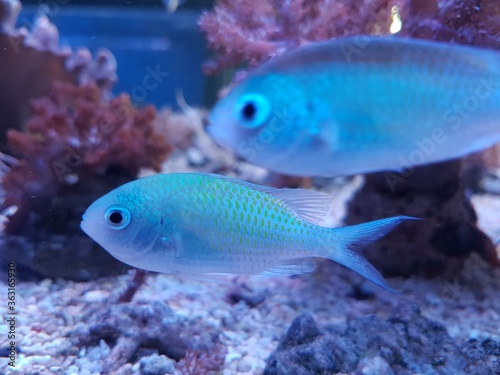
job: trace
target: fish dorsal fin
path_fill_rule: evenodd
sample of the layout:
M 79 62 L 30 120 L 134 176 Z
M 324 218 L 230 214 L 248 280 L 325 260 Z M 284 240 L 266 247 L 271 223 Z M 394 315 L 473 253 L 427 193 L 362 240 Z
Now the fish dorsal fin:
M 253 189 L 270 195 L 278 199 L 286 205 L 296 216 L 313 224 L 320 225 L 329 213 L 332 201 L 332 197 L 329 195 L 310 190 L 285 188 L 280 189 L 262 186 L 225 176 L 212 174 L 213 177 Z
M 298 217 L 302 219 L 317 225 L 323 222 L 328 215 L 332 201 L 332 197 L 328 195 L 309 190 L 285 188 L 282 189 L 266 188 L 272 190 L 267 191 L 267 193 L 277 198 L 287 205 Z

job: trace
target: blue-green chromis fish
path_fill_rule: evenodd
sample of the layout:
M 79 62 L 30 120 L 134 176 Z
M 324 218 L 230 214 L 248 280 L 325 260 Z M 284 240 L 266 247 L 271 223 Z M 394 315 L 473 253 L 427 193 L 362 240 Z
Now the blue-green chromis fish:
M 208 132 L 216 140 L 250 161 L 274 171 L 292 175 L 336 176 L 387 170 L 400 170 L 414 166 L 456 158 L 492 145 L 500 141 L 500 52 L 491 50 L 412 39 L 393 37 L 365 37 L 344 38 L 308 44 L 290 51 L 265 63 L 253 71 L 215 106 L 209 118 Z
M 160 174 L 130 182 L 110 192 L 93 203 L 84 214 L 80 228 L 116 258 L 130 265 L 148 270 L 207 279 L 219 274 L 242 275 L 255 274 L 271 276 L 300 274 L 314 270 L 312 258 L 317 257 L 331 259 L 355 271 L 385 289 L 389 289 L 382 276 L 360 253 L 363 246 L 378 239 L 409 217 L 401 216 L 343 228 L 326 228 L 318 225 L 327 216 L 331 201 L 330 196 L 307 190 L 269 188 L 222 176 L 198 173 L 181 173 L 177 174 Z

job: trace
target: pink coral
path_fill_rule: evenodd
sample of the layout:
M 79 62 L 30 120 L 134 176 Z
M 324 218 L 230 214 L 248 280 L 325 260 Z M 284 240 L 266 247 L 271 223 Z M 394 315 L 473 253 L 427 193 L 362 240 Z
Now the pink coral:
M 205 64 L 205 70 L 210 73 L 243 63 L 255 66 L 270 58 L 291 48 L 308 42 L 328 39 L 334 37 L 362 34 L 388 34 L 392 20 L 391 15 L 391 8 L 396 5 L 403 7 L 407 0 L 381 0 L 377 1 L 365 0 L 292 0 L 288 1 L 272 0 L 255 1 L 247 0 L 219 0 L 213 11 L 204 13 L 198 22 L 206 34 L 209 47 L 217 53 L 216 58 Z
M 14 155 L 20 159 L 2 179 L 5 196 L 3 208 L 15 205 L 20 208 L 11 221 L 26 214 L 32 208 L 31 203 L 36 204 L 53 198 L 62 188 L 94 175 L 104 175 L 111 168 L 124 172 L 130 179 L 137 175 L 139 168 L 146 167 L 159 171 L 162 163 L 171 150 L 164 136 L 155 129 L 156 110 L 151 106 L 143 109 L 137 109 L 132 106 L 128 95 L 123 94 L 110 101 L 102 101 L 100 89 L 95 85 L 91 85 L 79 87 L 61 83 L 56 85 L 51 93 L 46 97 L 36 100 L 32 104 L 33 117 L 27 123 L 25 133 L 13 129 L 8 132 L 9 145 Z M 33 202 L 32 197 L 36 197 L 37 202 Z
M 451 0 L 438 2 L 438 0 L 299 0 L 282 1 L 274 0 L 252 1 L 248 0 L 218 0 L 212 12 L 205 12 L 200 19 L 199 23 L 207 38 L 209 47 L 216 53 L 216 57 L 205 64 L 205 72 L 210 73 L 217 72 L 225 68 L 247 64 L 252 67 L 260 64 L 266 60 L 291 48 L 310 42 L 351 35 L 372 34 L 389 34 L 395 9 L 401 18 L 403 27 L 399 34 L 414 37 L 478 45 L 486 47 L 500 48 L 500 5 L 494 0 Z

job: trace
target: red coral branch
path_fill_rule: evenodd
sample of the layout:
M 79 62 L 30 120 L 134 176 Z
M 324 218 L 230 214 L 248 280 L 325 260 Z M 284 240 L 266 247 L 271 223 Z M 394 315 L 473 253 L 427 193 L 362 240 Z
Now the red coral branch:
M 158 132 L 155 127 L 156 110 L 152 107 L 137 109 L 132 107 L 129 96 L 124 94 L 110 101 L 102 101 L 100 89 L 95 85 L 79 87 L 66 84 L 56 84 L 52 92 L 46 97 L 36 100 L 32 104 L 33 117 L 27 123 L 25 133 L 13 129 L 8 132 L 9 145 L 12 151 L 20 160 L 2 179 L 5 199 L 0 209 L 14 205 L 20 208 L 10 222 L 15 221 L 16 216 L 23 217 L 32 207 L 32 197 L 36 197 L 37 202 L 45 202 L 55 196 L 62 186 L 73 184 L 85 176 L 105 174 L 111 167 L 124 172 L 132 178 L 137 174 L 140 168 L 145 167 L 159 171 L 162 163 L 171 150 L 164 135 Z
M 188 350 L 183 358 L 177 363 L 176 368 L 182 375 L 205 375 L 217 373 L 222 369 L 227 351 L 222 345 L 214 345 L 210 350 L 204 351 Z

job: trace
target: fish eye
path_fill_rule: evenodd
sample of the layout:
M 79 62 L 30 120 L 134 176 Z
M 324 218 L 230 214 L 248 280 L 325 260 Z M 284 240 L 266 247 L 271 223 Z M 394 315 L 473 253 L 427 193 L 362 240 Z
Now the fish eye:
M 254 93 L 252 93 L 243 95 L 238 102 L 236 109 L 236 115 L 242 126 L 249 128 L 255 128 L 261 126 L 269 118 L 271 111 L 271 107 L 269 102 L 263 95 Z
M 107 223 L 111 228 L 119 230 L 125 229 L 129 225 L 131 218 L 130 213 L 128 209 L 119 205 L 115 205 L 108 208 L 105 213 L 105 219 Z

